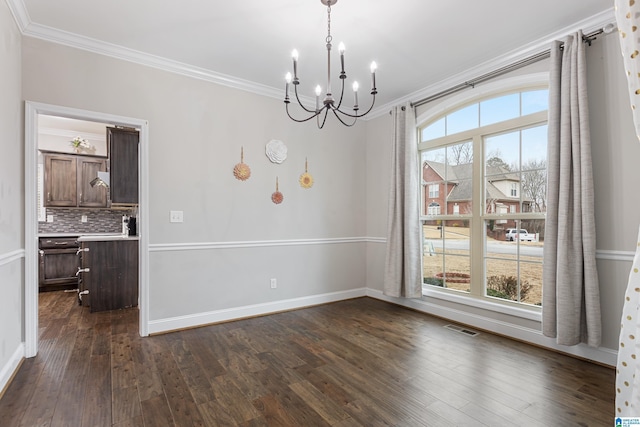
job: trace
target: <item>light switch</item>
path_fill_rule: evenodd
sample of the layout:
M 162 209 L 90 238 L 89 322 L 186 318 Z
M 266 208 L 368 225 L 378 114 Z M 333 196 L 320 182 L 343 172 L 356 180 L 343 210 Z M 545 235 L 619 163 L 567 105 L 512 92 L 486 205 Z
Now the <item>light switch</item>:
M 81 217 L 81 221 L 82 223 L 86 223 L 87 221 L 87 215 L 82 215 Z
M 183 211 L 170 211 L 170 222 L 175 223 L 182 223 L 183 221 Z

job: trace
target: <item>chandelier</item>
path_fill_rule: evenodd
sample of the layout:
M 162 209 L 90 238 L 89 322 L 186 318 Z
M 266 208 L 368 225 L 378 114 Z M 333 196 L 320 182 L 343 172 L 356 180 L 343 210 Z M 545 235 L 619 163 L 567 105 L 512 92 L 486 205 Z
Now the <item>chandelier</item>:
M 327 8 L 327 35 L 326 39 L 327 59 L 327 82 L 326 93 L 321 101 L 322 88 L 319 84 L 315 89 L 316 99 L 315 108 L 309 108 L 302 103 L 298 94 L 298 86 L 300 82 L 297 74 L 298 52 L 294 49 L 292 53 L 293 65 L 293 74 L 287 73 L 285 78 L 286 82 L 284 103 L 285 103 L 287 115 L 296 122 L 304 122 L 316 118 L 319 130 L 324 127 L 328 115 L 331 111 L 344 126 L 353 126 L 359 117 L 363 117 L 371 111 L 374 105 L 377 92 L 375 77 L 376 63 L 372 62 L 370 67 L 372 84 L 371 94 L 373 98 L 370 106 L 366 112 L 359 114 L 358 95 L 359 84 L 355 80 L 352 86 L 354 97 L 354 103 L 350 113 L 342 105 L 343 101 L 346 76 L 344 64 L 344 44 L 340 43 L 338 48 L 340 55 L 341 71 L 339 77 L 341 84 L 339 99 L 337 103 L 333 96 L 331 86 L 331 50 L 332 46 L 331 25 L 331 6 L 335 4 L 338 0 L 320 0 Z M 289 95 L 289 86 L 293 82 L 294 95 L 300 107 L 308 116 L 300 119 L 292 117 L 289 109 L 290 100 Z

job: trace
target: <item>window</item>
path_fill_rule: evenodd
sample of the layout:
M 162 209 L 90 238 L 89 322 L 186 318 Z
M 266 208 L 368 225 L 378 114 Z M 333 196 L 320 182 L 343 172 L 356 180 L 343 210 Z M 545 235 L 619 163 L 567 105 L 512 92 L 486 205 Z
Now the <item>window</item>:
M 533 307 L 542 303 L 542 260 L 546 199 L 547 89 L 534 89 L 508 93 L 476 101 L 435 117 L 419 129 L 420 140 L 419 144 L 423 182 L 437 182 L 444 192 L 438 203 L 426 199 L 422 201 L 421 221 L 425 246 L 431 249 L 423 255 L 423 280 L 425 288 L 504 303 Z M 432 199 L 432 184 L 427 195 Z M 512 228 L 520 231 L 506 235 Z
M 429 187 L 429 198 L 438 198 L 439 196 L 439 185 L 437 184 L 430 184 Z

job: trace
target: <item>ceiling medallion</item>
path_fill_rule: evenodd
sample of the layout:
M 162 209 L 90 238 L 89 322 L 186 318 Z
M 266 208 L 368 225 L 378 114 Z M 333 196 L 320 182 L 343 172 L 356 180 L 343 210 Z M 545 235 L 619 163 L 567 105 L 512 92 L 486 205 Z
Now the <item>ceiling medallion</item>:
M 344 126 L 353 126 L 358 118 L 363 117 L 371 111 L 374 105 L 377 92 L 375 77 L 376 63 L 372 62 L 370 67 L 372 83 L 371 94 L 373 98 L 370 106 L 366 112 L 359 114 L 358 95 L 359 83 L 354 81 L 352 86 L 354 95 L 353 112 L 347 112 L 342 104 L 343 100 L 346 76 L 344 64 L 344 44 L 340 43 L 338 48 L 340 55 L 341 71 L 339 77 L 341 81 L 340 97 L 336 104 L 331 88 L 331 50 L 332 46 L 331 25 L 331 6 L 335 4 L 338 0 L 321 0 L 322 4 L 327 5 L 327 35 L 326 39 L 327 59 L 327 85 L 324 99 L 319 99 L 323 89 L 319 85 L 315 88 L 316 100 L 315 109 L 306 107 L 300 100 L 297 89 L 300 82 L 297 74 L 298 56 L 298 51 L 294 49 L 292 53 L 293 65 L 293 75 L 288 72 L 286 76 L 285 97 L 284 101 L 288 117 L 297 122 L 305 122 L 316 117 L 318 128 L 323 128 L 326 122 L 327 116 L 330 110 Z M 293 117 L 289 110 L 289 85 L 293 83 L 295 97 L 301 109 L 308 114 L 305 118 L 298 119 Z

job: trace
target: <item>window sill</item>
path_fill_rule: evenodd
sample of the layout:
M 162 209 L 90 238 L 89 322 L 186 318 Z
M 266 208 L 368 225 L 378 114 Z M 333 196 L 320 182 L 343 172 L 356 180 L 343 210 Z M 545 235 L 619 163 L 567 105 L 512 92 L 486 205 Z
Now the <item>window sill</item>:
M 542 318 L 542 308 L 534 306 L 528 307 L 516 307 L 509 303 L 503 303 L 491 301 L 488 299 L 475 297 L 470 295 L 460 295 L 456 293 L 443 290 L 430 289 L 425 286 L 423 289 L 423 297 L 431 298 L 468 306 L 529 320 L 541 322 Z

